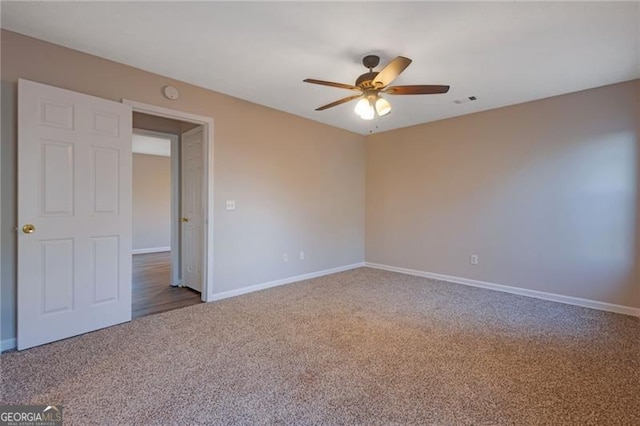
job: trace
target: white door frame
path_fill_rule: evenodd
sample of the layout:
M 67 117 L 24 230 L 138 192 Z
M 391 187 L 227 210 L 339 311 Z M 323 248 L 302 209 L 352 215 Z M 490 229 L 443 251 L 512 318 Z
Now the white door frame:
M 205 154 L 206 161 L 204 166 L 206 179 L 205 184 L 205 246 L 203 252 L 204 277 L 203 288 L 201 295 L 202 301 L 206 302 L 213 299 L 214 285 L 213 281 L 214 261 L 213 257 L 214 249 L 214 194 L 213 190 L 214 176 L 214 159 L 213 118 L 193 114 L 126 99 L 122 99 L 122 103 L 131 106 L 133 111 L 150 115 L 197 124 L 203 127 Z
M 179 224 L 180 202 L 180 176 L 179 135 L 175 134 L 151 130 L 141 129 L 133 127 L 133 134 L 137 134 L 142 135 L 161 138 L 170 140 L 171 195 L 171 223 L 170 227 L 171 237 L 170 241 L 171 251 L 171 273 L 170 282 L 172 286 L 178 286 L 181 280 L 180 259 L 180 233 Z

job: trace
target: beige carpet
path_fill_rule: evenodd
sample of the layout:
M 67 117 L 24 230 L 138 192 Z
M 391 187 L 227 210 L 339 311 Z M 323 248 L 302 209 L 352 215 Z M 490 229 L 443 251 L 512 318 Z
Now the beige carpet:
M 16 403 L 64 403 L 67 424 L 363 424 L 397 424 L 640 425 L 640 321 L 636 318 L 364 268 L 213 303 L 199 305 L 144 318 L 125 324 L 19 353 L 2 355 L 2 401 Z

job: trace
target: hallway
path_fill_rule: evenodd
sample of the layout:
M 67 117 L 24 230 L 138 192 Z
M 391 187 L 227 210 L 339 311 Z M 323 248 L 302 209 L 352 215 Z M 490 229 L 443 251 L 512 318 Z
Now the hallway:
M 133 255 L 132 274 L 132 319 L 193 305 L 202 302 L 200 293 L 188 288 L 170 286 L 170 252 L 161 252 L 159 253 L 139 254 Z

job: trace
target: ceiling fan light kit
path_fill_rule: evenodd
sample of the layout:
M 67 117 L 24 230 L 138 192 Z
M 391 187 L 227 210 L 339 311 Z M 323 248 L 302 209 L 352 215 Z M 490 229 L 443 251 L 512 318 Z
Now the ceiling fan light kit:
M 375 107 L 376 111 L 379 116 L 384 116 L 390 113 L 391 111 L 391 106 L 389 102 L 385 99 L 381 97 L 380 97 L 376 100 Z
M 406 57 L 398 56 L 379 72 L 372 71 L 379 63 L 380 58 L 375 55 L 368 55 L 363 58 L 363 65 L 370 70 L 359 76 L 354 85 L 345 84 L 313 79 L 305 79 L 304 82 L 346 89 L 360 92 L 360 94 L 347 97 L 320 107 L 315 111 L 321 111 L 359 98 L 355 108 L 355 113 L 365 120 L 372 120 L 376 115 L 380 117 L 388 115 L 391 111 L 391 104 L 381 96 L 381 93 L 392 95 L 411 95 L 447 93 L 450 87 L 446 85 L 421 85 L 399 86 L 389 86 L 409 65 L 412 61 Z
M 387 100 L 377 95 L 369 96 L 365 96 L 357 102 L 355 109 L 356 114 L 365 120 L 372 120 L 376 115 L 380 117 L 387 115 L 391 112 L 391 105 Z
M 361 118 L 366 120 L 373 119 L 374 115 L 373 107 L 370 102 L 368 98 L 362 98 L 356 103 L 355 110 L 356 114 L 360 116 Z

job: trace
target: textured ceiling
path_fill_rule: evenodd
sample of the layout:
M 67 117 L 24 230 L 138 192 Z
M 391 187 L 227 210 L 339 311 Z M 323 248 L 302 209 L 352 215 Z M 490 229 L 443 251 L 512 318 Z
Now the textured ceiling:
M 406 2 L 47 2 L 2 2 L 2 27 L 17 32 L 130 65 L 253 102 L 362 134 L 393 129 L 614 83 L 640 77 L 640 3 L 634 2 Z M 401 54 L 415 61 L 393 84 L 450 84 L 449 94 L 426 96 L 387 96 L 393 107 L 392 114 L 375 121 L 363 121 L 354 114 L 355 101 L 319 113 L 313 109 L 353 93 L 345 90 L 302 83 L 304 77 L 350 83 L 365 70 L 360 59 L 371 52 L 380 55 L 382 64 Z M 457 104 L 452 101 L 476 95 L 477 101 Z

